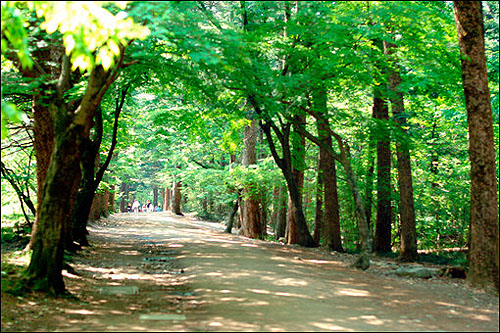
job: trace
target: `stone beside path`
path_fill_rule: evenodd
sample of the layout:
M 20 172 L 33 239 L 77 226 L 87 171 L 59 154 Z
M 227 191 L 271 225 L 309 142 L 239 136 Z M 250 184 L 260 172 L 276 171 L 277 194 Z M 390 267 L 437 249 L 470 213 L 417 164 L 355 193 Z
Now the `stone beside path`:
M 108 287 L 104 287 L 99 289 L 99 293 L 103 295 L 138 295 L 139 293 L 139 288 L 135 286 L 110 286 Z

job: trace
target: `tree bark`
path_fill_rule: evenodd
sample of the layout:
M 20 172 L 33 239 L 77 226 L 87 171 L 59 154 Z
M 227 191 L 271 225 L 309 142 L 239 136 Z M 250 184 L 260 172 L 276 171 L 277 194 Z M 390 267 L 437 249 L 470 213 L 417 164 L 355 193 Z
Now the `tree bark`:
M 170 192 L 169 188 L 164 188 L 163 191 L 163 211 L 167 211 L 169 208 L 170 196 Z
M 33 249 L 33 241 L 38 228 L 38 220 L 40 208 L 43 198 L 43 188 L 53 148 L 54 140 L 54 131 L 51 117 L 48 108 L 45 104 L 44 99 L 41 95 L 34 95 L 32 109 L 34 120 L 33 130 L 35 155 L 37 166 L 36 170 L 37 186 L 37 203 L 35 219 L 32 229 L 32 234 L 27 249 Z
M 47 104 L 54 131 L 54 147 L 45 179 L 41 204 L 39 211 L 37 231 L 33 236 L 33 253 L 27 271 L 28 279 L 39 289 L 58 294 L 66 292 L 62 276 L 63 254 L 66 236 L 70 236 L 70 218 L 73 207 L 73 201 L 81 173 L 80 169 L 81 143 L 88 138 L 92 123 L 92 118 L 106 91 L 116 78 L 123 59 L 123 47 L 122 54 L 115 68 L 106 72 L 101 65 L 97 66 L 89 73 L 87 88 L 82 98 L 77 105 L 64 102 L 64 96 L 70 86 L 71 63 L 68 57 L 63 53 L 61 64 L 61 72 L 57 82 L 51 81 L 41 88 L 47 96 Z
M 315 247 L 316 245 L 308 229 L 302 207 L 302 200 L 300 192 L 300 184 L 297 183 L 297 180 L 292 170 L 292 163 L 288 135 L 285 134 L 282 144 L 284 155 L 279 164 L 282 171 L 287 184 L 291 205 L 290 213 L 293 217 L 295 232 L 289 232 L 288 235 L 292 235 L 293 239 L 288 239 L 288 244 L 297 244 L 308 247 Z M 269 142 L 272 138 L 270 132 L 266 130 L 266 136 Z M 274 158 L 277 159 L 277 152 L 272 148 Z
M 122 182 L 120 186 L 121 197 L 120 206 L 120 210 L 122 213 L 127 212 L 127 205 L 130 204 L 129 197 L 130 189 L 130 185 L 124 182 Z
M 122 88 L 120 93 L 116 98 L 116 102 L 114 116 L 114 121 L 111 144 L 106 160 L 104 162 L 95 173 L 96 168 L 99 164 L 99 150 L 101 145 L 103 134 L 103 126 L 102 109 L 98 105 L 95 115 L 95 137 L 92 141 L 90 138 L 83 140 L 81 150 L 81 157 L 82 179 L 80 185 L 80 190 L 77 194 L 72 219 L 72 234 L 73 240 L 84 246 L 88 246 L 87 233 L 87 223 L 96 192 L 113 155 L 114 149 L 117 142 L 118 120 L 125 101 L 125 98 L 128 90 L 128 86 Z M 109 212 L 106 201 L 106 208 L 98 206 L 98 215 L 94 216 L 94 220 L 98 219 L 102 216 L 107 216 Z M 69 249 L 72 249 L 72 241 L 68 238 L 67 243 Z M 106 196 L 110 194 L 105 190 Z
M 321 166 L 322 166 L 321 159 L 322 155 L 320 150 L 318 153 L 317 177 L 316 192 L 316 196 L 315 219 L 315 224 L 313 234 L 313 238 L 315 242 L 318 246 L 320 245 L 322 229 L 323 229 L 323 199 L 324 193 L 323 174 Z
M 365 198 L 366 216 L 368 225 L 371 231 L 373 229 L 371 219 L 372 221 L 373 190 L 373 185 L 375 176 L 374 173 L 375 158 L 374 153 L 375 147 L 374 134 L 370 131 L 367 156 L 368 154 L 368 167 L 366 172 L 365 193 Z
M 256 193 L 258 191 L 254 188 L 259 186 L 259 184 L 252 184 L 251 186 L 255 189 L 249 188 L 243 189 L 243 198 L 244 202 L 241 208 L 242 216 L 243 216 L 241 228 L 239 233 L 244 236 L 256 239 L 264 239 L 265 229 L 261 218 L 260 199 Z M 256 148 L 258 132 L 257 120 L 252 120 L 250 126 L 246 126 L 244 130 L 244 146 L 242 164 L 247 167 L 257 164 L 257 153 Z
M 284 124 L 281 131 L 272 123 L 265 121 L 267 122 L 261 124 L 261 126 L 264 131 L 274 159 L 278 166 L 282 171 L 288 187 L 290 197 L 292 201 L 292 205 L 291 214 L 294 214 L 294 218 L 297 229 L 297 244 L 308 247 L 315 247 L 316 245 L 308 229 L 304 214 L 302 208 L 302 202 L 298 185 L 292 171 L 292 160 L 289 140 L 290 124 Z M 279 157 L 271 132 L 271 127 L 278 137 L 282 149 L 283 155 L 282 159 Z M 249 96 L 249 99 L 258 114 L 263 114 L 259 106 L 253 96 Z
M 225 231 L 223 232 L 227 233 L 231 233 L 233 226 L 234 222 L 234 218 L 238 210 L 238 205 L 239 207 L 238 201 L 239 203 L 239 198 L 237 198 L 234 203 L 229 216 Z
M 80 148 L 82 152 L 81 159 L 81 165 L 82 175 L 79 188 L 76 197 L 72 218 L 72 236 L 73 240 L 82 246 L 88 246 L 87 233 L 86 225 L 92 210 L 94 195 L 94 179 L 96 159 L 101 141 L 102 137 L 102 112 L 99 107 L 96 113 L 96 136 L 95 140 L 87 139 L 83 141 Z M 67 244 L 67 248 L 71 250 L 71 244 Z M 95 220 L 95 215 L 93 213 L 92 220 Z
M 309 231 L 304 212 L 303 207 L 302 191 L 304 179 L 304 174 L 305 138 L 294 125 L 294 131 L 295 139 L 290 139 L 290 123 L 286 130 L 286 135 L 281 135 L 281 142 L 283 153 L 283 158 L 278 164 L 282 170 L 289 189 L 289 202 L 287 218 L 287 224 L 285 232 L 285 237 L 288 244 L 299 244 L 308 247 L 315 247 L 316 245 Z M 299 126 L 304 126 L 305 122 L 305 116 L 296 115 L 294 119 Z M 277 154 L 273 148 L 270 150 L 274 151 L 275 161 Z M 269 141 L 270 134 L 266 133 Z M 290 148 L 290 140 L 293 144 Z
M 111 185 L 111 189 L 109 195 L 109 202 L 108 211 L 111 213 L 116 213 L 115 204 L 115 185 Z
M 409 262 L 417 260 L 417 247 L 416 224 L 414 206 L 413 189 L 411 169 L 411 163 L 406 127 L 406 116 L 404 108 L 404 103 L 403 94 L 401 91 L 401 78 L 398 70 L 392 70 L 389 74 L 389 84 L 390 98 L 393 116 L 401 132 L 400 139 L 396 140 L 397 158 L 398 180 L 400 198 L 401 220 L 401 237 L 400 260 Z M 387 55 L 392 55 L 396 46 L 392 43 L 384 42 L 384 50 Z
M 388 132 L 386 125 L 388 121 L 388 107 L 379 89 L 375 89 L 373 111 L 374 116 L 379 122 L 379 131 L 377 143 L 377 209 L 374 240 L 373 243 L 373 250 L 380 253 L 391 252 L 391 216 L 392 212 L 391 205 L 391 183 L 390 179 L 391 159 L 390 142 Z
M 176 214 L 177 215 L 183 216 L 183 214 L 181 208 L 182 197 L 181 196 L 181 188 L 182 184 L 181 181 L 175 181 L 173 182 L 172 199 L 172 212 Z
M 277 214 L 276 218 L 275 235 L 275 239 L 278 240 L 284 237 L 285 233 L 287 208 L 287 196 L 288 198 L 286 187 L 283 185 L 279 187 Z
M 462 76 L 466 103 L 469 137 L 469 158 L 471 165 L 471 189 L 470 224 L 471 234 L 469 258 L 469 272 L 467 279 L 471 284 L 488 288 L 494 288 L 498 294 L 499 288 L 499 225 L 497 187 L 494 142 L 492 113 L 487 75 L 485 51 L 484 46 L 484 29 L 481 2 L 473 1 L 454 1 L 454 11 L 461 54 Z
M 370 267 L 370 259 L 372 248 L 372 241 L 370 232 L 366 217 L 366 213 L 363 200 L 362 199 L 351 164 L 350 149 L 347 143 L 336 133 L 329 128 L 327 128 L 327 132 L 334 138 L 335 138 L 339 146 L 340 154 L 338 154 L 316 137 L 309 132 L 304 127 L 300 127 L 299 123 L 295 122 L 295 123 L 304 135 L 318 146 L 323 148 L 337 160 L 342 165 L 352 194 L 354 199 L 356 210 L 356 216 L 360 236 L 361 246 L 361 253 L 357 260 L 352 265 L 353 267 L 365 270 Z M 317 119 L 321 117 L 312 110 L 306 110 L 307 112 Z M 275 154 L 275 150 L 271 149 L 274 157 Z M 278 160 L 278 164 L 283 162 Z
M 80 169 L 78 157 L 78 148 L 81 138 L 85 136 L 83 127 L 79 125 L 71 125 L 62 133 L 56 133 L 54 150 L 48 167 L 43 189 L 43 193 L 38 222 L 38 230 L 33 240 L 33 253 L 27 271 L 30 280 L 34 282 L 36 289 L 45 290 L 57 295 L 65 292 L 65 287 L 61 272 L 63 263 L 64 239 L 68 213 L 72 208 L 68 199 L 75 192 L 80 176 Z
M 153 185 L 153 204 L 155 208 L 158 206 L 158 187 L 157 185 Z
M 334 158 L 324 147 L 320 146 L 320 171 L 322 174 L 322 178 L 324 189 L 324 203 L 323 230 L 321 234 L 326 246 L 330 249 L 339 252 L 343 252 L 341 239 L 340 220 L 338 196 L 337 190 L 336 167 Z M 315 111 L 318 116 L 317 122 L 318 136 L 325 146 L 333 150 L 332 139 L 328 132 L 329 124 L 327 117 L 327 95 L 323 88 L 314 92 L 313 99 L 313 103 Z

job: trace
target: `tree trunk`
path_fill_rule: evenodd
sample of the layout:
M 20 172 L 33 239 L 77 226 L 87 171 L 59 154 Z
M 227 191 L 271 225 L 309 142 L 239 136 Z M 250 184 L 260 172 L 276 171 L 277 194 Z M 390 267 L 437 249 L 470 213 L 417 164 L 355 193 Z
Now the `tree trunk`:
M 108 211 L 111 213 L 116 213 L 115 204 L 115 185 L 111 185 L 111 189 L 109 195 L 109 202 Z
M 153 204 L 155 208 L 158 206 L 158 187 L 157 185 L 153 185 Z
M 294 219 L 297 230 L 296 238 L 297 244 L 308 247 L 315 247 L 316 245 L 308 229 L 304 214 L 302 208 L 302 204 L 299 187 L 294 177 L 292 170 L 292 161 L 289 138 L 291 123 L 283 124 L 281 131 L 272 122 L 266 122 L 261 124 L 261 127 L 264 131 L 274 159 L 280 169 L 281 169 L 287 184 L 289 190 L 289 194 L 292 201 L 292 206 L 291 213 L 294 214 Z M 279 157 L 271 132 L 271 127 L 276 134 L 281 145 L 283 157 Z M 253 96 L 249 96 L 249 100 L 256 110 L 257 114 L 263 114 L 257 102 Z
M 46 103 L 40 95 L 35 95 L 33 99 L 32 111 L 34 119 L 33 131 L 34 139 L 34 148 L 37 167 L 36 169 L 37 187 L 37 203 L 35 219 L 33 224 L 31 237 L 27 249 L 33 249 L 33 241 L 38 228 L 38 222 L 40 207 L 43 200 L 43 188 L 53 148 L 54 140 L 54 130 L 48 107 L 44 104 Z
M 78 192 L 77 193 L 75 204 L 72 217 L 72 232 L 73 240 L 83 246 L 88 246 L 87 233 L 86 226 L 93 203 L 94 195 L 94 184 L 95 162 L 97 152 L 94 143 L 89 139 L 83 142 L 81 148 L 82 152 L 81 161 L 81 165 L 82 175 Z
M 170 191 L 169 188 L 164 188 L 163 191 L 163 211 L 167 211 L 169 208 L 170 195 Z
M 172 212 L 176 214 L 177 215 L 183 216 L 183 214 L 181 210 L 181 204 L 182 200 L 181 193 L 181 188 L 182 184 L 181 181 L 175 181 L 173 182 L 173 186 L 172 197 L 173 195 L 172 202 Z
M 106 189 L 104 189 L 103 198 L 102 203 L 100 209 L 100 214 L 99 218 L 101 217 L 105 217 L 105 218 L 109 216 L 109 212 L 108 208 L 109 204 L 109 191 Z
M 356 180 L 351 165 L 348 152 L 341 149 L 341 164 L 342 164 L 347 177 L 347 181 L 351 189 L 354 198 L 359 231 L 361 243 L 361 253 L 357 260 L 353 263 L 353 267 L 365 270 L 370 266 L 370 256 L 372 249 L 372 243 L 370 235 L 370 232 L 366 217 L 366 213 L 361 195 L 357 186 Z
M 365 193 L 365 198 L 366 216 L 368 225 L 371 231 L 373 229 L 371 220 L 372 216 L 373 194 L 373 184 L 375 176 L 374 173 L 375 155 L 374 157 L 375 143 L 372 132 L 370 133 L 368 147 L 368 167 L 366 172 Z
M 323 230 L 321 235 L 327 247 L 334 251 L 343 252 L 341 237 L 339 207 L 337 188 L 336 169 L 335 160 L 333 156 L 320 145 L 320 171 L 322 174 L 322 178 L 324 189 L 324 203 Z M 332 139 L 328 132 L 329 122 L 326 116 L 327 112 L 327 93 L 322 89 L 318 89 L 313 94 L 313 102 L 316 114 L 320 117 L 317 120 L 318 136 L 325 146 L 333 150 Z
M 361 245 L 361 253 L 357 260 L 353 263 L 353 267 L 365 270 L 370 266 L 370 257 L 372 248 L 370 231 L 367 223 L 366 214 L 363 201 L 357 185 L 356 179 L 351 166 L 350 149 L 346 142 L 336 133 L 329 128 L 326 129 L 330 135 L 336 139 L 340 150 L 340 154 L 338 154 L 330 147 L 313 135 L 306 131 L 304 127 L 299 127 L 302 133 L 318 146 L 323 148 L 337 160 L 343 167 L 346 176 L 346 180 L 350 187 L 353 196 L 356 209 L 356 218 L 358 223 Z M 321 117 L 313 111 L 309 111 L 317 120 Z M 273 152 L 273 156 L 276 155 L 275 149 L 271 149 Z M 284 164 L 282 161 L 278 160 L 279 164 Z M 288 176 L 285 172 L 285 178 Z M 284 167 L 282 170 L 286 170 Z
M 120 212 L 122 213 L 127 212 L 127 206 L 129 203 L 128 199 L 127 184 L 123 182 L 122 182 L 120 186 L 121 199 L 120 202 Z
M 388 133 L 388 129 L 386 125 L 388 121 L 388 107 L 379 89 L 375 89 L 373 112 L 375 118 L 380 121 L 379 126 L 379 130 L 377 144 L 377 209 L 375 229 L 375 234 L 373 244 L 373 250 L 380 253 L 391 252 L 391 216 L 392 212 L 391 205 L 391 183 L 390 179 L 391 159 L 390 142 Z
M 233 227 L 234 219 L 235 216 L 238 210 L 238 206 L 239 199 L 237 198 L 234 203 L 229 216 L 225 231 L 223 232 L 227 233 L 231 233 Z
M 275 235 L 275 239 L 278 240 L 285 236 L 285 232 L 287 216 L 287 197 L 288 197 L 286 188 L 283 184 L 279 189 L 278 200 L 277 214 L 276 218 Z
M 121 89 L 120 95 L 116 97 L 116 105 L 114 115 L 114 122 L 111 145 L 106 159 L 103 164 L 99 167 L 96 173 L 95 172 L 100 163 L 100 159 L 99 150 L 101 145 L 103 133 L 103 126 L 102 109 L 99 104 L 95 113 L 95 136 L 93 140 L 89 138 L 85 139 L 80 147 L 81 155 L 82 180 L 80 186 L 81 192 L 77 196 L 73 213 L 72 222 L 72 235 L 74 239 L 82 245 L 89 245 L 86 236 L 88 232 L 86 228 L 91 206 L 97 189 L 111 160 L 117 141 L 118 119 L 126 97 L 128 86 Z M 109 192 L 105 189 L 105 199 L 98 208 L 98 215 L 93 217 L 95 220 L 103 216 L 107 217 L 109 213 L 108 206 L 108 200 Z M 72 240 L 68 239 L 66 244 L 71 248 Z
M 260 199 L 256 193 L 256 189 L 246 188 L 248 189 L 243 189 L 243 196 L 244 202 L 242 206 L 242 227 L 239 233 L 244 236 L 256 239 L 263 239 L 265 232 L 265 227 L 261 218 L 260 203 Z M 258 132 L 257 120 L 252 120 L 250 126 L 246 126 L 244 130 L 244 148 L 242 162 L 243 165 L 248 167 L 257 163 L 256 147 Z M 253 188 L 261 185 L 259 184 L 252 184 Z
M 321 159 L 322 155 L 320 150 L 318 153 L 317 177 L 316 192 L 316 197 L 315 220 L 315 224 L 313 234 L 313 238 L 315 242 L 318 246 L 320 245 L 322 229 L 323 229 L 323 199 L 324 193 L 323 174 L 321 166 L 322 166 Z
M 291 164 L 291 171 L 294 182 L 293 182 L 297 188 L 296 190 L 290 192 L 287 219 L 287 228 L 286 239 L 288 244 L 297 244 L 300 238 L 305 236 L 300 234 L 304 232 L 304 228 L 307 232 L 312 241 L 314 241 L 310 235 L 305 218 L 303 207 L 303 193 L 304 179 L 305 159 L 305 136 L 301 134 L 295 128 L 292 134 L 292 148 L 290 164 Z M 297 121 L 303 126 L 305 126 L 306 120 L 305 116 L 297 116 Z M 299 220 L 299 218 L 295 212 L 300 209 L 301 213 L 303 216 L 303 222 Z
M 417 257 L 416 218 L 415 217 L 413 191 L 411 168 L 411 162 L 406 129 L 406 116 L 404 106 L 403 94 L 401 91 L 401 78 L 398 71 L 391 71 L 389 74 L 389 90 L 391 93 L 390 98 L 393 116 L 401 132 L 400 139 L 396 141 L 397 157 L 398 181 L 400 197 L 401 221 L 401 237 L 400 260 L 405 261 L 415 261 Z M 392 43 L 384 42 L 384 50 L 389 56 L 393 54 L 396 45 Z
M 482 14 L 481 2 L 473 1 L 454 1 L 454 9 L 460 47 L 463 83 L 466 102 L 469 137 L 469 158 L 471 165 L 471 193 L 470 222 L 471 236 L 469 258 L 469 273 L 467 278 L 470 283 L 488 288 L 495 288 L 498 295 L 499 287 L 499 222 L 495 157 L 492 112 L 488 84 L 484 43 L 484 28 Z
M 62 132 L 55 135 L 55 145 L 46 175 L 43 190 L 43 198 L 39 210 L 38 231 L 33 238 L 33 253 L 27 271 L 30 280 L 36 282 L 35 287 L 58 295 L 65 291 L 65 287 L 61 272 L 63 263 L 64 239 L 64 233 L 67 229 L 68 215 L 72 208 L 70 198 L 76 190 L 80 178 L 79 153 L 78 149 L 81 140 L 85 135 L 83 126 L 71 125 Z M 49 107 L 63 107 L 60 105 L 52 105 Z

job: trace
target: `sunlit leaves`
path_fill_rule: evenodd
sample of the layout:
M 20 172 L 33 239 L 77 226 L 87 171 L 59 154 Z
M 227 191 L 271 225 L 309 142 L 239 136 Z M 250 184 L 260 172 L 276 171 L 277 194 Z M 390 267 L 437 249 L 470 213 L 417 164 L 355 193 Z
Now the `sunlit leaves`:
M 25 21 L 19 9 L 15 7 L 15 2 L 7 1 L 2 1 L 1 8 L 1 49 L 3 54 L 7 52 L 8 44 L 9 42 L 16 53 L 23 67 L 27 68 L 31 68 L 32 64 L 32 61 L 29 54 L 28 45 L 28 36 L 25 29 L 24 30 Z
M 134 23 L 132 19 L 127 17 L 126 12 L 121 12 L 116 15 L 112 14 L 97 3 L 91 2 L 34 2 L 29 5 L 35 10 L 38 17 L 45 19 L 41 26 L 50 34 L 58 31 L 62 34 L 67 55 L 71 54 L 72 70 L 79 69 L 84 71 L 100 64 L 107 70 L 114 65 L 116 57 L 120 55 L 121 51 L 120 47 L 125 46 L 130 39 L 144 39 L 149 33 L 149 29 Z M 118 3 L 123 9 L 123 2 Z

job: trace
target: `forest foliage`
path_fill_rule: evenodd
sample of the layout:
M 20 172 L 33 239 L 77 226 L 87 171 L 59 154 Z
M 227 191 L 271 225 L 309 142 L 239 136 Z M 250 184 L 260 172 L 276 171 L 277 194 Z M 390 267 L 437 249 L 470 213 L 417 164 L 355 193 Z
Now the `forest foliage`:
M 156 191 L 160 207 L 167 189 L 172 190 L 173 182 L 182 181 L 183 211 L 195 213 L 200 218 L 225 222 L 236 199 L 258 198 L 268 229 L 274 230 L 281 205 L 277 192 L 286 185 L 285 177 L 276 163 L 264 132 L 259 128 L 256 150 L 257 164 L 243 167 L 244 129 L 255 119 L 286 128 L 299 116 L 305 119 L 305 130 L 312 135 L 318 135 L 315 118 L 303 111 L 311 108 L 314 91 L 322 91 L 326 98 L 330 128 L 349 144 L 352 169 L 363 197 L 372 192 L 376 199 L 376 178 L 371 182 L 368 170 L 374 162 L 373 143 L 381 138 L 389 139 L 391 151 L 391 247 L 396 252 L 401 244 L 400 207 L 395 143 L 407 145 L 410 150 L 418 250 L 464 248 L 469 245 L 470 187 L 467 122 L 458 44 L 452 4 L 448 2 L 387 2 L 359 1 L 329 2 L 253 1 L 231 2 L 198 1 L 166 2 L 111 2 L 102 6 L 91 2 L 56 2 L 2 2 L 2 170 L 11 170 L 10 176 L 2 174 L 2 228 L 5 214 L 22 212 L 19 198 L 26 196 L 36 203 L 36 163 L 33 149 L 31 91 L 42 82 L 23 78 L 11 57 L 14 51 L 23 68 L 35 66 L 33 36 L 42 33 L 47 44 L 54 38 L 61 39 L 72 66 L 72 71 L 81 73 L 81 80 L 64 96 L 68 100 L 78 99 L 85 90 L 90 70 L 100 65 L 106 70 L 114 68 L 125 44 L 128 64 L 107 91 L 101 103 L 104 133 L 99 154 L 100 164 L 106 159 L 111 142 L 116 97 L 124 87 L 128 87 L 123 110 L 120 115 L 116 146 L 111 161 L 97 192 L 115 192 L 114 211 L 120 210 L 120 202 L 153 200 Z M 498 2 L 483 1 L 486 56 L 493 117 L 498 185 L 499 146 L 499 81 Z M 304 214 L 310 233 L 314 230 L 317 204 L 319 147 L 307 139 L 302 153 L 294 152 L 293 167 L 304 172 L 304 183 L 301 189 Z M 405 133 L 400 130 L 393 118 L 386 122 L 372 116 L 374 89 L 387 86 L 390 69 L 400 72 L 406 120 Z M 337 165 L 338 195 L 342 245 L 346 250 L 359 250 L 360 242 L 356 206 L 345 170 Z M 397 63 L 391 63 L 382 46 L 383 42 L 395 43 Z M 371 231 L 375 231 L 376 203 L 374 199 L 363 203 L 370 209 Z M 292 146 L 301 146 L 301 135 L 292 131 L 290 141 Z M 259 114 L 249 98 L 254 98 L 260 107 Z M 33 222 L 35 213 L 26 211 L 26 216 Z M 333 150 L 339 153 L 340 147 L 334 139 Z M 279 139 L 279 133 L 273 132 L 274 141 Z M 19 185 L 17 194 L 11 182 Z M 279 145 L 277 154 L 285 154 Z

